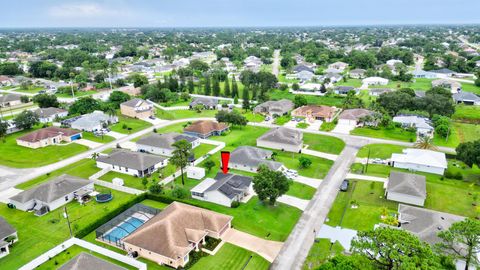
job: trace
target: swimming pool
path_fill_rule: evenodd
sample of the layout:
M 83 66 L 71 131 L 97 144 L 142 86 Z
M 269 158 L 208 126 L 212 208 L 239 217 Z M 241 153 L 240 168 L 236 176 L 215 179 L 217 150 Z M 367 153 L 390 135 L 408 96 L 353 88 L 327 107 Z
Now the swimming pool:
M 142 225 L 143 225 L 144 221 L 140 219 L 133 217 L 132 217 L 120 224 L 110 231 L 108 234 L 104 235 L 104 238 L 112 242 L 115 242 L 124 238 L 130 234 Z

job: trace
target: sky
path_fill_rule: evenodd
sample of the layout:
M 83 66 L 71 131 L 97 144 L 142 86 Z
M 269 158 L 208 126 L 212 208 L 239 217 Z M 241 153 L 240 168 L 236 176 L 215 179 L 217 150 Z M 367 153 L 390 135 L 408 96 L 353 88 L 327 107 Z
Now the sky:
M 358 25 L 415 24 L 480 24 L 480 0 L 320 0 L 1 0 L 3 2 L 0 18 L 0 28 L 61 27 L 233 27 L 306 26 Z

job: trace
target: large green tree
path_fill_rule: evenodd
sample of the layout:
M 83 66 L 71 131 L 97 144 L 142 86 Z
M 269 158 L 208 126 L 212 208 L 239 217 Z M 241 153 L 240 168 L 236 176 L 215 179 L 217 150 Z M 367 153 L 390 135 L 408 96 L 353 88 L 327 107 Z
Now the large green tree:
M 3 141 L 5 139 L 7 132 L 8 126 L 7 122 L 3 120 L 0 117 L 0 139 Z
M 91 97 L 85 97 L 77 100 L 69 107 L 69 114 L 73 115 L 75 114 L 79 114 L 81 115 L 93 112 L 93 111 L 102 109 L 101 103 L 97 100 Z
M 37 105 L 41 108 L 55 107 L 59 107 L 60 104 L 59 103 L 56 96 L 55 95 L 45 94 L 38 94 L 33 97 L 33 102 L 39 104 Z
M 113 91 L 110 95 L 108 100 L 114 107 L 118 109 L 119 108 L 121 103 L 128 101 L 130 98 L 131 97 L 127 94 L 123 92 L 119 91 Z
M 466 164 L 471 167 L 475 164 L 480 167 L 480 139 L 472 142 L 469 142 L 461 143 L 457 146 L 456 151 L 457 155 L 456 157 L 457 159 L 462 161 Z
M 270 170 L 269 168 L 262 164 L 259 168 L 258 173 L 254 176 L 253 181 L 253 188 L 262 202 L 268 200 L 271 205 L 275 204 L 277 198 L 281 196 L 286 193 L 289 189 L 289 182 L 286 176 L 282 172 Z
M 16 116 L 13 121 L 14 121 L 15 126 L 20 129 L 30 129 L 34 126 L 39 123 L 39 120 L 37 115 L 33 112 L 29 110 L 25 110 Z
M 179 140 L 172 145 L 175 149 L 172 154 L 172 156 L 169 160 L 170 163 L 179 168 L 180 168 L 181 172 L 182 185 L 185 185 L 184 176 L 184 172 L 183 174 L 184 168 L 188 165 L 189 161 L 188 162 L 189 158 L 193 153 L 192 152 L 192 145 L 186 140 Z

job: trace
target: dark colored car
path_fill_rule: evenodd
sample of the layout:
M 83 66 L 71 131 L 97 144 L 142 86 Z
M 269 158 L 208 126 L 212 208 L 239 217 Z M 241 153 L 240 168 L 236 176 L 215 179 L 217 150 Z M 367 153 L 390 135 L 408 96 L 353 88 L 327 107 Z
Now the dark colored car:
M 345 181 L 344 179 L 340 187 L 340 191 L 346 192 L 348 190 L 349 182 L 346 178 Z

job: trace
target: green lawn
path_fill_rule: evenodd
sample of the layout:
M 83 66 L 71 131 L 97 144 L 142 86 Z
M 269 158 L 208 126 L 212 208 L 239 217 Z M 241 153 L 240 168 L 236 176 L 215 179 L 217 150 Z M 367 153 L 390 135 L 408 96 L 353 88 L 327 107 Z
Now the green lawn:
M 327 132 L 331 131 L 336 127 L 336 123 L 332 121 L 333 122 L 323 122 L 321 126 L 320 125 L 320 129 L 321 131 L 325 131 Z
M 110 129 L 113 131 L 124 134 L 129 134 L 134 133 L 152 126 L 152 124 L 148 122 L 138 119 L 127 117 L 123 115 L 118 115 L 119 122 L 115 124 L 110 126 Z
M 480 123 L 480 106 L 457 105 L 455 108 L 455 112 L 452 117 L 452 119 L 457 120 L 474 123 Z
M 107 135 L 99 136 L 95 136 L 93 133 L 89 132 L 83 132 L 82 135 L 83 139 L 85 139 L 96 142 L 101 143 L 106 143 L 111 142 L 115 140 L 116 139 L 112 137 Z
M 229 132 L 225 133 L 220 136 L 213 136 L 208 139 L 210 139 L 225 142 L 226 144 L 226 151 L 233 150 L 239 146 L 247 145 L 254 146 L 256 145 L 256 139 L 262 135 L 269 130 L 268 128 L 252 126 L 248 126 L 242 127 L 231 127 Z
M 34 130 L 30 130 L 26 131 L 23 131 L 7 135 L 4 142 L 0 141 L 0 164 L 5 166 L 19 168 L 39 167 L 60 161 L 67 158 L 88 150 L 88 147 L 74 143 L 66 144 L 54 145 L 36 149 L 20 146 L 16 144 L 16 138 L 32 132 Z
M 368 137 L 384 139 L 396 140 L 410 142 L 414 142 L 416 139 L 416 133 L 414 132 L 407 131 L 401 128 L 390 129 L 380 128 L 376 129 L 365 127 L 356 128 L 350 132 L 350 134 Z
M 45 87 L 36 86 L 32 86 L 25 89 L 20 87 L 15 90 L 15 92 L 19 92 L 23 93 L 34 94 L 38 93 L 40 91 L 45 89 Z
M 296 127 L 297 128 L 305 129 L 310 126 L 309 125 L 309 124 L 304 122 L 301 122 L 297 124 Z
M 165 107 L 180 106 L 189 106 L 190 102 L 191 102 L 191 98 L 187 100 L 179 99 L 175 100 L 177 101 L 170 101 L 162 103 L 159 104 Z
M 362 81 L 361 79 L 357 79 L 351 78 L 346 81 L 341 80 L 341 81 L 334 84 L 337 86 L 351 86 L 357 88 L 362 86 Z
M 14 209 L 7 208 L 5 204 L 0 204 L 0 215 L 6 219 L 18 232 L 19 240 L 10 251 L 10 255 L 0 260 L 1 269 L 17 269 L 21 266 L 62 242 L 68 239 L 69 235 L 69 231 L 66 220 L 63 216 L 63 208 L 57 209 L 41 217 L 36 217 L 33 213 L 29 213 Z M 74 233 L 79 230 L 88 226 L 94 222 L 100 217 L 126 203 L 133 199 L 134 195 L 127 194 L 112 190 L 114 199 L 108 203 L 102 204 L 92 201 L 84 205 L 81 205 L 75 201 L 67 204 L 68 212 Z M 96 190 L 105 188 L 96 186 Z
M 210 151 L 214 149 L 217 146 L 210 144 L 203 144 L 203 143 L 201 144 L 195 148 L 193 150 L 194 155 L 196 159 L 197 159 L 205 155 Z
M 332 256 L 336 255 L 341 254 L 344 249 L 338 241 L 332 244 L 329 239 L 317 239 L 313 245 L 310 250 L 308 255 L 304 263 L 303 270 L 309 270 L 316 269 L 328 259 Z
M 390 80 L 388 84 L 380 87 L 384 88 L 398 89 L 405 88 L 410 88 L 416 90 L 428 90 L 432 88 L 431 81 L 432 83 L 433 79 L 419 78 L 418 78 L 413 81 L 415 82 L 406 82 L 394 81 Z M 369 88 L 379 88 L 379 86 L 375 86 L 371 85 L 373 86 L 369 86 Z
M 246 118 L 249 122 L 263 122 L 265 118 L 262 114 L 254 113 L 250 111 L 246 111 L 248 112 L 242 113 Z
M 284 116 L 276 117 L 274 120 L 274 124 L 282 126 L 291 120 L 293 118 L 289 115 L 282 115 Z
M 450 135 L 447 137 L 442 137 L 440 136 L 436 133 L 434 133 L 433 144 L 437 146 L 442 146 L 455 148 L 460 142 L 457 131 L 456 127 L 453 123 L 450 130 Z
M 75 98 L 89 96 L 98 93 L 98 92 L 94 90 L 91 90 L 87 91 L 76 91 L 74 94 Z M 58 93 L 54 94 L 58 97 L 63 98 L 72 98 L 72 96 L 70 92 L 68 93 Z
M 327 153 L 336 154 L 340 154 L 345 146 L 345 142 L 340 139 L 335 137 L 315 134 L 307 133 L 303 133 L 303 140 L 305 145 L 309 145 L 308 149 Z
M 286 79 L 286 74 L 282 73 L 280 73 L 278 77 L 278 81 L 280 82 L 287 83 L 297 83 L 300 81 L 297 79 Z
M 466 92 L 470 92 L 474 93 L 478 95 L 480 95 L 480 87 L 473 85 L 475 84 L 465 83 L 461 83 L 462 85 L 462 90 Z
M 277 151 L 278 154 L 276 158 L 276 161 L 283 163 L 287 168 L 297 170 L 299 175 L 312 178 L 323 179 L 326 175 L 330 169 L 333 164 L 333 161 L 318 157 L 303 154 L 284 152 Z M 307 168 L 300 168 L 298 159 L 302 156 L 309 158 L 312 162 L 311 166 Z
M 98 179 L 106 181 L 111 183 L 114 178 L 118 178 L 123 179 L 124 183 L 124 187 L 125 186 L 141 190 L 144 190 L 145 188 L 142 183 L 142 178 L 137 177 L 130 175 L 116 172 L 110 171 Z M 153 178 L 149 177 L 148 179 L 150 183 L 150 180 Z
M 316 191 L 316 189 L 310 186 L 297 182 L 291 181 L 290 184 L 289 191 L 285 194 L 292 196 L 302 199 L 309 200 L 313 197 Z
M 453 124 L 454 130 L 458 139 L 459 143 L 477 140 L 480 138 L 480 125 L 478 124 L 469 124 L 454 122 Z M 479 113 L 480 115 L 480 110 Z
M 52 258 L 35 269 L 40 270 L 52 270 L 59 269 L 62 265 L 66 263 L 78 255 L 83 252 L 88 254 L 93 255 L 99 258 L 112 263 L 121 267 L 128 269 L 137 269 L 137 268 L 113 259 L 107 256 L 97 253 L 91 251 L 81 247 L 75 245 L 63 251 L 59 254 Z
M 371 160 L 373 158 L 387 159 L 391 158 L 392 153 L 402 153 L 403 149 L 407 148 L 402 146 L 397 145 L 385 144 L 370 144 L 360 148 L 360 149 L 356 157 L 365 158 L 369 156 L 370 156 Z
M 307 104 L 320 105 L 334 106 L 338 107 L 342 106 L 344 98 L 345 97 L 335 96 L 322 96 L 304 95 L 307 100 Z M 276 90 L 272 90 L 274 91 L 269 92 L 270 99 L 273 100 L 288 99 L 293 101 L 295 97 L 295 94 L 293 94 L 287 91 Z
M 203 110 L 200 112 L 198 112 L 194 110 L 177 110 L 165 111 L 160 109 L 156 109 L 156 117 L 160 118 L 161 119 L 171 120 L 180 119 L 190 118 L 207 117 L 215 117 L 215 116 L 218 111 L 216 110 Z
M 213 256 L 208 256 L 201 259 L 189 269 L 196 270 L 222 270 L 226 269 L 237 270 L 268 270 L 270 263 L 262 257 L 256 254 L 244 249 L 234 245 L 227 243 L 225 243 L 219 251 Z

